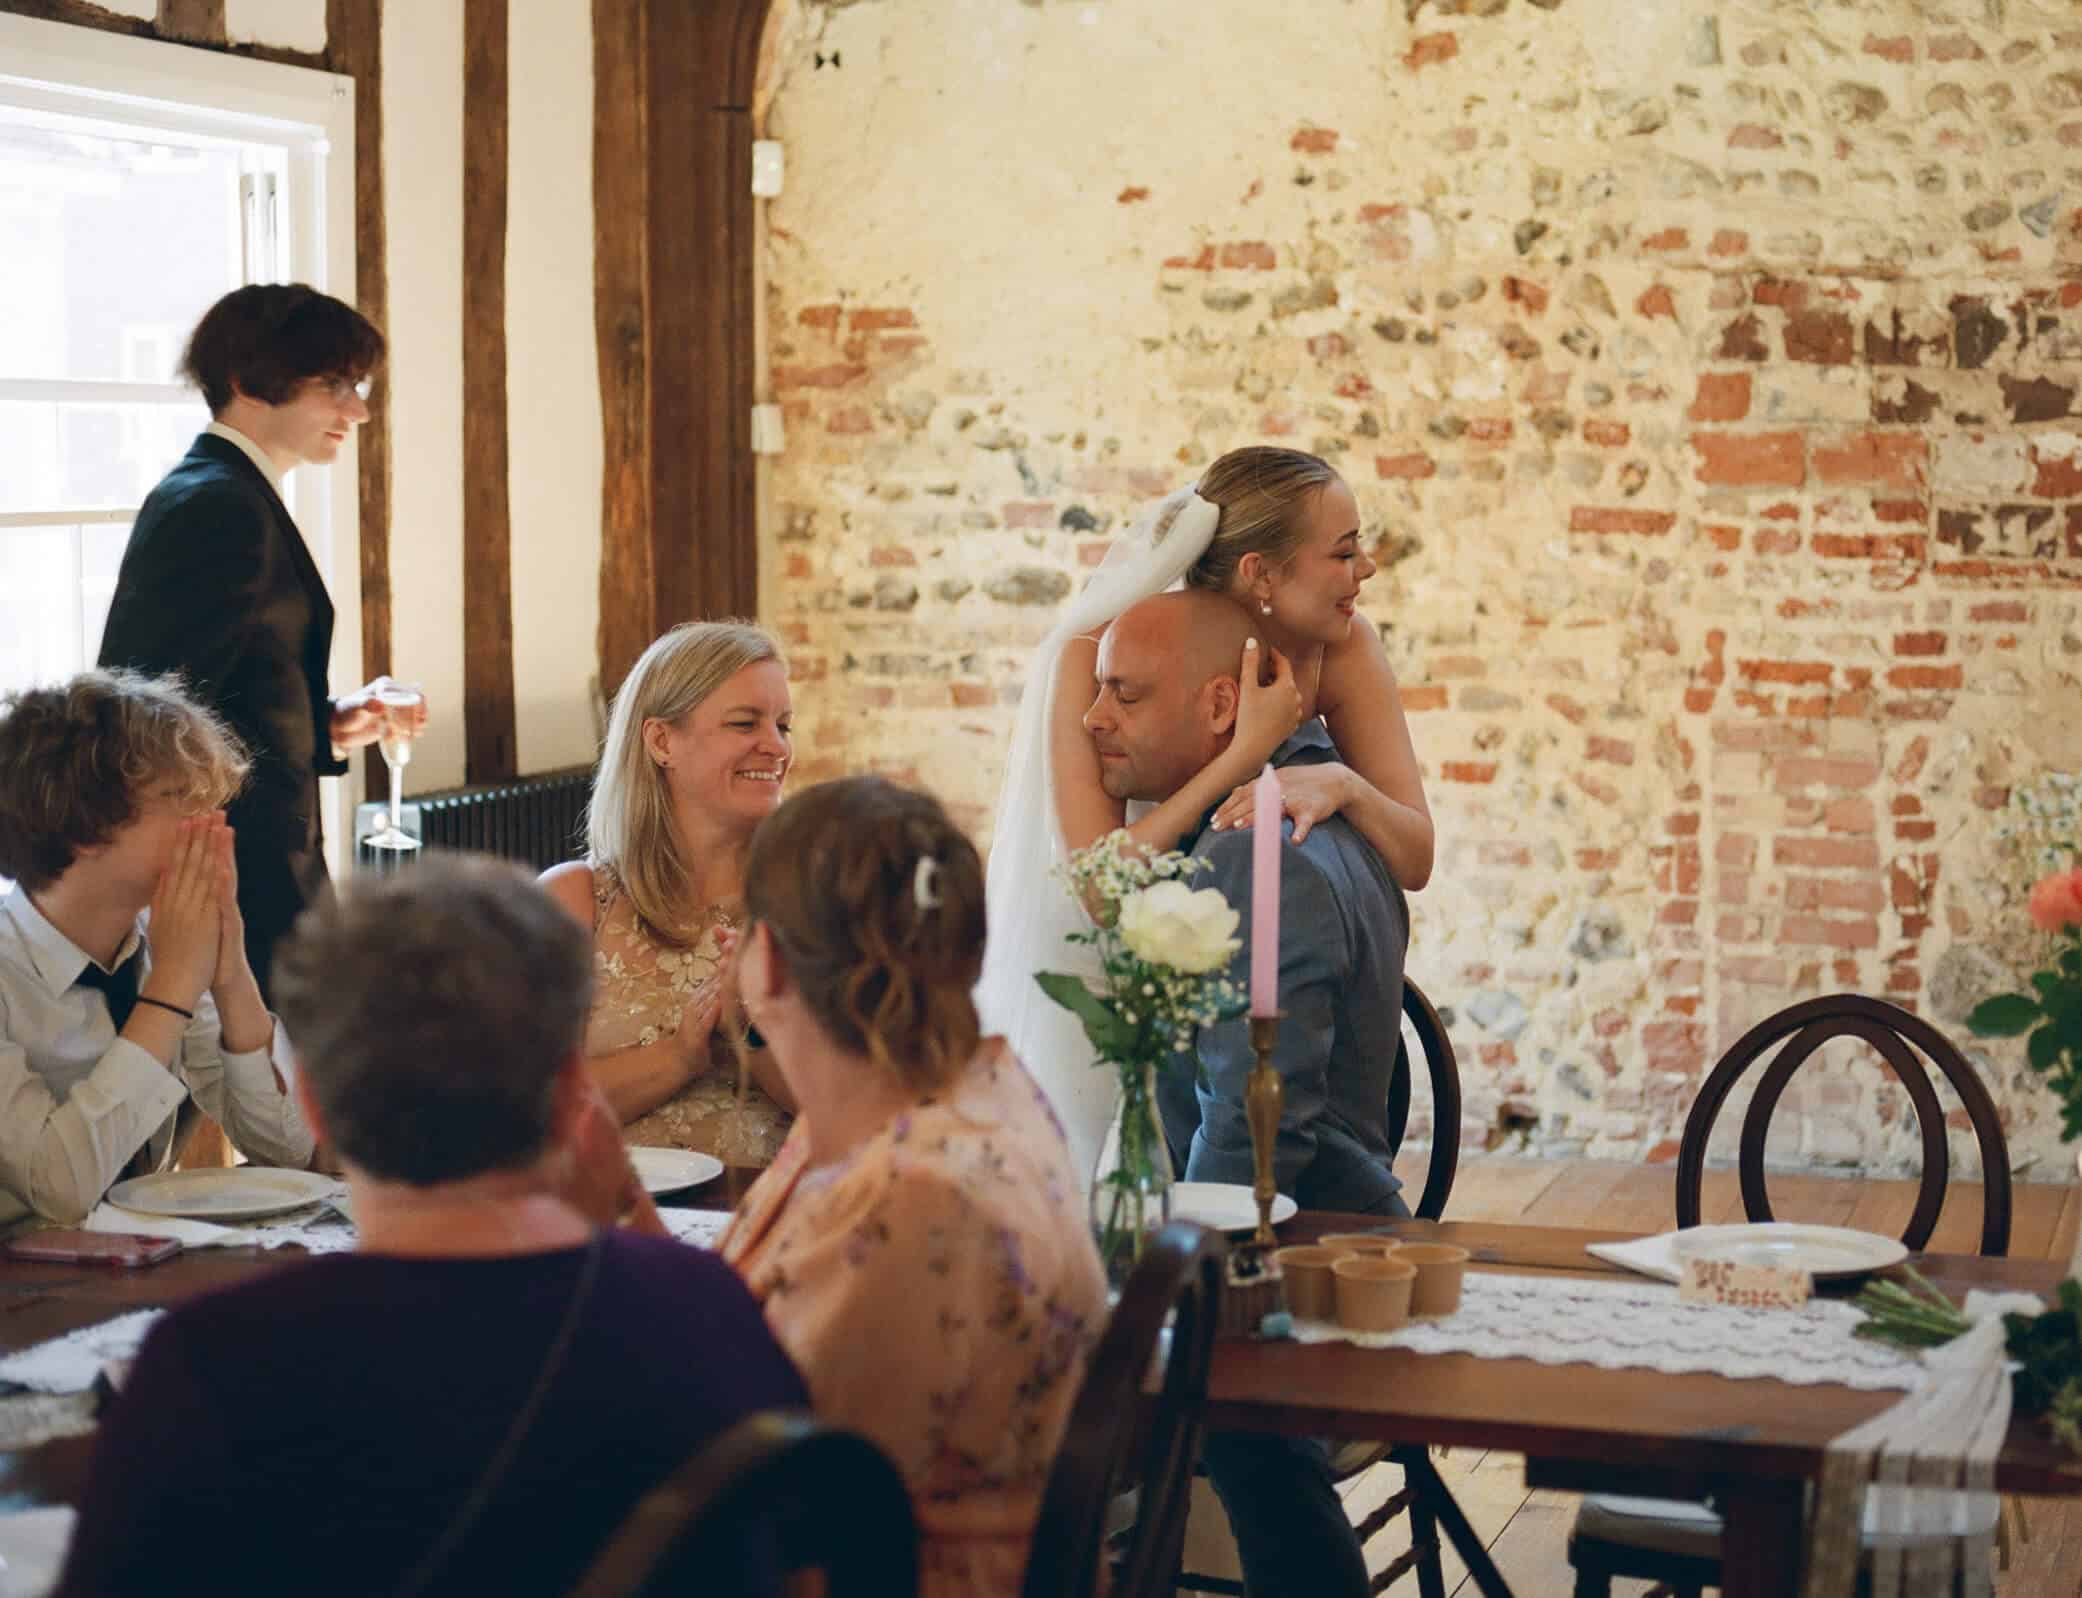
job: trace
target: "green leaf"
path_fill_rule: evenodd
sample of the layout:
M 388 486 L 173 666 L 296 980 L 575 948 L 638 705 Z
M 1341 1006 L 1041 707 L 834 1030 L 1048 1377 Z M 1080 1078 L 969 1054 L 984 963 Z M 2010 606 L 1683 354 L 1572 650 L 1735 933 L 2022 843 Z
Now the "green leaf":
M 2063 951 L 2059 958 L 2060 968 L 2069 975 L 2078 978 L 2082 978 L 2082 941 L 2078 941 L 2075 946 Z
M 2027 1051 L 2029 1062 L 2033 1069 L 2042 1073 L 2051 1069 L 2057 1062 L 2062 1051 L 2062 1041 L 2059 1031 L 2051 1024 L 2041 1026 L 2031 1034 Z
M 1974 1008 L 1967 1017 L 1967 1025 L 1975 1035 L 1987 1037 L 2012 1037 L 2022 1034 L 2043 1017 L 2040 1006 L 2034 999 L 2022 994 L 2005 994 L 1985 1000 Z
M 1043 972 L 1035 974 L 1037 983 L 1048 997 L 1077 1016 L 1094 1048 L 1102 1058 L 1119 1059 L 1132 1044 L 1136 1031 L 1124 1023 L 1105 1002 L 1092 993 L 1081 979 L 1064 973 Z

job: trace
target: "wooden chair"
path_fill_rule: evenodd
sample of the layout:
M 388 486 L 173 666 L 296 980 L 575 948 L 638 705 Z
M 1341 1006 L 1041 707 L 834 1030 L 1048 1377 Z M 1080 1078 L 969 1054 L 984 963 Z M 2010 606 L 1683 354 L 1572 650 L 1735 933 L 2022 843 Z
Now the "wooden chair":
M 796 1412 L 774 1411 L 751 1415 L 705 1447 L 636 1504 L 571 1593 L 571 1598 L 664 1598 L 668 1592 L 705 1590 L 715 1570 L 693 1570 L 708 1539 L 722 1534 L 734 1550 L 740 1528 L 769 1527 L 777 1574 L 794 1570 L 820 1570 L 829 1598 L 898 1598 L 917 1589 L 917 1534 L 908 1490 L 894 1464 L 869 1440 Z
M 1024 1598 L 1091 1598 L 1099 1591 L 1102 1559 L 1112 1566 L 1106 1589 L 1113 1598 L 1154 1598 L 1168 1591 L 1179 1557 L 1194 1461 L 1199 1451 L 1209 1369 L 1226 1269 L 1226 1246 L 1218 1233 L 1192 1223 L 1174 1220 L 1155 1233 L 1124 1288 L 1091 1362 L 1046 1488 L 1022 1589 Z M 1111 1524 L 1115 1503 L 1131 1491 L 1137 1496 L 1133 1526 L 1113 1537 Z M 1161 1358 L 1162 1380 L 1154 1403 L 1144 1403 L 1145 1383 Z M 1168 1355 L 1159 1348 L 1170 1321 Z
M 1421 1044 L 1432 1095 L 1433 1141 L 1425 1182 L 1414 1212 L 1419 1219 L 1441 1219 L 1457 1174 L 1462 1111 L 1462 1096 L 1456 1056 L 1448 1033 L 1436 1008 L 1413 980 L 1404 976 L 1403 1013 Z M 1398 1037 L 1398 1063 L 1406 1073 L 1409 1066 L 1407 1038 Z
M 1983 1172 L 1984 1206 L 1980 1254 L 2006 1256 L 2011 1229 L 2012 1193 L 2005 1138 L 1995 1103 L 1959 1050 L 1927 1021 L 1886 1001 L 1847 992 L 1795 1004 L 1763 1021 L 1742 1037 L 1715 1066 L 1686 1120 L 1677 1167 L 1677 1225 L 1682 1228 L 1700 1225 L 1706 1152 L 1713 1124 L 1737 1080 L 1772 1045 L 1790 1039 L 1766 1068 L 1743 1120 L 1739 1156 L 1739 1180 L 1746 1216 L 1756 1223 L 1773 1219 L 1766 1189 L 1764 1160 L 1769 1121 L 1792 1074 L 1825 1043 L 1837 1037 L 1859 1037 L 1882 1056 L 1906 1089 L 1917 1116 L 1924 1159 L 1918 1201 L 1901 1239 L 1910 1250 L 1922 1250 L 1936 1226 L 1948 1186 L 1949 1156 L 1944 1113 L 1917 1051 L 1940 1068 L 1966 1109 L 1978 1143 Z
M 1375 1441 L 1342 1444 L 1331 1457 L 1331 1472 L 1342 1485 L 1386 1459 L 1402 1468 L 1404 1484 L 1354 1527 L 1362 1549 L 1405 1512 L 1411 1517 L 1411 1545 L 1372 1578 L 1371 1592 L 1379 1594 L 1407 1573 L 1416 1572 L 1421 1598 L 1441 1598 L 1443 1587 L 1440 1530 L 1451 1538 L 1484 1598 L 1509 1598 L 1509 1590 L 1422 1446 L 1393 1446 Z M 1415 1212 L 1423 1220 L 1441 1219 L 1457 1175 L 1462 1103 L 1457 1057 L 1440 1013 L 1416 983 L 1405 976 L 1402 1011 L 1423 1053 L 1433 1101 L 1433 1143 L 1425 1181 Z M 1240 1597 L 1243 1584 L 1221 1577 L 1185 1572 L 1177 1579 L 1180 1589 Z M 1408 1039 L 1398 1036 L 1398 1080 L 1411 1077 Z
M 2012 1194 L 2006 1142 L 1994 1102 L 1960 1051 L 1928 1022 L 1886 1001 L 1847 992 L 1795 1004 L 1766 1019 L 1738 1040 L 1711 1072 L 1686 1120 L 1677 1167 L 1676 1210 L 1680 1229 L 1700 1225 L 1706 1152 L 1713 1125 L 1738 1079 L 1771 1048 L 1785 1044 L 1766 1066 L 1743 1120 L 1738 1160 L 1745 1215 L 1755 1223 L 1774 1219 L 1766 1191 L 1764 1155 L 1770 1120 L 1792 1074 L 1831 1038 L 1857 1037 L 1877 1051 L 1901 1082 L 1916 1112 L 1924 1157 L 1918 1200 L 1901 1240 L 1913 1251 L 1924 1247 L 1936 1226 L 1947 1190 L 1949 1159 L 1944 1112 L 1922 1060 L 1932 1061 L 1952 1085 L 1968 1114 L 1979 1146 L 1985 1192 L 1980 1254 L 2004 1256 L 2010 1242 Z M 1721 1521 L 1708 1506 L 1689 1502 L 1592 1495 L 1582 1505 L 1567 1547 L 1579 1598 L 1607 1598 L 1615 1576 L 1658 1581 L 1685 1598 L 1719 1584 Z

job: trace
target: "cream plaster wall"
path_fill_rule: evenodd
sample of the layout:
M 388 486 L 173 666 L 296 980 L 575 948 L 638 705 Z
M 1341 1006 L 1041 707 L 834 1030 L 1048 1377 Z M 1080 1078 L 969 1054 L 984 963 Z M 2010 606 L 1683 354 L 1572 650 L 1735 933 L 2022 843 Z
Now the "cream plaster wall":
M 583 763 L 595 752 L 590 686 L 596 675 L 602 443 L 592 306 L 590 10 L 584 0 L 522 0 L 509 10 L 509 206 L 507 248 L 509 443 L 517 744 L 523 772 Z M 462 485 L 462 0 L 396 0 L 384 7 L 384 154 L 387 220 L 393 515 L 391 549 L 393 662 L 396 675 L 423 685 L 435 713 L 406 783 L 414 793 L 464 781 Z M 231 0 L 226 19 L 233 40 L 322 50 L 324 0 Z M 334 572 L 335 588 L 355 574 Z
M 462 0 L 418 0 L 385 6 L 383 96 L 389 310 L 392 501 L 391 541 L 393 662 L 396 676 L 421 683 L 433 710 L 428 729 L 408 773 L 408 787 L 420 791 L 460 784 L 464 775 L 463 679 L 462 436 Z
M 589 0 L 529 0 L 511 12 L 507 295 L 514 661 L 519 764 L 524 772 L 588 763 L 596 751 L 590 684 L 596 678 L 603 444 L 593 307 L 592 142 L 592 53 Z
M 326 0 L 225 0 L 226 35 L 233 40 L 309 52 L 323 51 L 327 41 Z M 415 9 L 426 0 L 414 0 Z

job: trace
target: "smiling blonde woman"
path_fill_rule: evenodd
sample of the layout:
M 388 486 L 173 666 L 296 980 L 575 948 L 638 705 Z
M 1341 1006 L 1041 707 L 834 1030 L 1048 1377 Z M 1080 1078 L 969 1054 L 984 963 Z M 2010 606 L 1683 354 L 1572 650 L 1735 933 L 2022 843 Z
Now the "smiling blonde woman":
M 746 621 L 684 623 L 651 644 L 617 692 L 587 820 L 586 859 L 555 867 L 542 878 L 547 890 L 593 935 L 596 995 L 585 1040 L 589 1067 L 636 1144 L 696 1149 L 738 1166 L 769 1165 L 787 1131 L 793 1101 L 762 1049 L 749 1050 L 742 1082 L 732 1038 L 743 1033 L 743 1018 L 727 980 L 742 904 L 744 864 L 754 829 L 777 807 L 792 758 L 792 712 L 785 659 L 774 636 Z

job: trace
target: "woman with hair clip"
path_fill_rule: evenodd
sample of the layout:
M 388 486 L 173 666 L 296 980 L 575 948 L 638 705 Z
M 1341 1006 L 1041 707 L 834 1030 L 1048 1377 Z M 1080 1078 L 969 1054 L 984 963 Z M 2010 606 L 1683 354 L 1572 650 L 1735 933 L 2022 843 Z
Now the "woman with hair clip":
M 1138 843 L 1153 851 L 1175 847 L 1213 813 L 1213 827 L 1250 825 L 1249 783 L 1300 723 L 1321 716 L 1342 760 L 1281 769 L 1278 780 L 1297 843 L 1326 815 L 1341 814 L 1369 841 L 1405 892 L 1422 889 L 1431 874 L 1435 836 L 1394 674 L 1374 628 L 1356 623 L 1358 594 L 1377 567 L 1362 545 L 1357 500 L 1334 469 L 1315 455 L 1256 445 L 1223 454 L 1197 481 L 1147 508 L 1041 645 L 1030 664 L 994 828 L 988 880 L 994 938 L 977 995 L 986 1017 L 1034 1067 L 1064 1121 L 1080 1177 L 1088 1181 L 1112 1115 L 1113 1079 L 1092 1067 L 1093 1053 L 1074 1017 L 1048 1000 L 1032 979 L 1039 969 L 1096 971 L 1091 948 L 1064 942 L 1087 919 L 1055 872 L 1067 856 L 1124 824 Z M 1140 600 L 1181 584 L 1223 594 L 1244 607 L 1258 625 L 1238 667 L 1240 700 L 1230 746 L 1163 805 L 1130 807 L 1108 794 L 1083 718 L 1094 699 L 1099 637 L 1112 620 Z
M 744 865 L 755 828 L 776 810 L 792 757 L 792 713 L 785 660 L 773 635 L 747 622 L 685 623 L 653 641 L 616 695 L 586 823 L 586 859 L 554 867 L 541 879 L 551 895 L 593 936 L 596 994 L 586 1037 L 587 1065 L 635 1144 L 697 1149 L 741 1167 L 766 1166 L 785 1137 L 792 1100 L 763 1049 L 746 1049 L 744 1074 L 731 1041 L 744 1027 L 726 978 L 742 906 Z
M 872 1437 L 904 1471 L 920 1524 L 923 1595 L 1017 1595 L 1045 1482 L 1105 1311 L 1105 1287 L 1060 1129 L 1039 1089 L 1001 1039 L 982 1037 L 971 994 L 986 937 L 982 873 L 976 850 L 933 799 L 874 777 L 828 782 L 792 799 L 758 830 L 745 874 L 747 924 L 738 961 L 743 1000 L 801 1108 L 786 1145 L 746 1196 L 720 1247 L 764 1305 L 767 1322 L 803 1374 L 818 1413 Z

